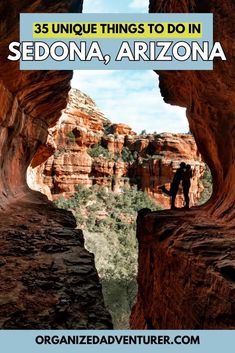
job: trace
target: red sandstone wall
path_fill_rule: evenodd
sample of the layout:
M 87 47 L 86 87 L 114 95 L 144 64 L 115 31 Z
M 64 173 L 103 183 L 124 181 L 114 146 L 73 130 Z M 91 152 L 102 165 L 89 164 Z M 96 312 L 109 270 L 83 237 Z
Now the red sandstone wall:
M 31 192 L 26 183 L 26 170 L 39 147 L 41 163 L 51 154 L 50 148 L 46 145 L 48 130 L 59 119 L 61 111 L 66 105 L 72 72 L 58 71 L 20 71 L 17 63 L 7 61 L 8 45 L 11 41 L 18 40 L 18 20 L 20 12 L 81 12 L 82 0 L 63 0 L 51 1 L 47 0 L 23 1 L 9 0 L 0 2 L 0 165 L 0 208 L 1 212 L 0 225 L 0 305 L 0 329 L 105 329 L 112 328 L 111 318 L 105 307 L 100 284 L 94 261 L 94 256 L 85 249 L 83 235 L 76 227 L 76 222 L 71 212 L 57 209 L 41 193 Z
M 7 60 L 9 42 L 18 40 L 18 20 L 20 12 L 64 12 L 81 10 L 82 1 L 57 1 L 49 6 L 43 1 L 38 0 L 32 2 L 26 1 L 20 2 L 12 0 L 6 2 L 2 1 L 0 5 L 1 24 L 0 33 L 1 40 L 0 45 L 0 60 L 1 64 L 0 73 L 0 90 L 1 94 L 0 117 L 1 151 L 0 198 L 2 206 L 15 198 L 30 191 L 26 184 L 26 170 L 40 144 L 45 142 L 47 138 L 47 129 L 59 118 L 60 112 L 66 105 L 67 94 L 70 88 L 70 80 L 72 76 L 72 72 L 60 71 L 61 72 L 49 71 L 19 71 L 18 63 Z
M 150 0 L 150 12 L 210 12 L 214 13 L 215 29 L 215 40 L 221 42 L 228 58 L 227 62 L 215 61 L 214 71 L 159 72 L 161 92 L 166 102 L 187 108 L 187 116 L 200 152 L 212 170 L 214 187 L 213 196 L 206 206 L 187 212 L 167 212 L 151 213 L 147 210 L 140 212 L 137 223 L 137 235 L 139 242 L 138 275 L 138 294 L 137 303 L 133 308 L 130 322 L 131 328 L 192 329 L 235 329 L 235 301 L 234 280 L 235 268 L 234 261 L 235 257 L 234 234 L 235 193 L 234 134 L 235 129 L 234 102 L 234 74 L 233 37 L 235 5 L 234 0 L 217 1 L 208 1 L 198 0 L 178 1 Z
M 235 175 L 235 164 L 234 147 L 235 115 L 234 111 L 235 95 L 234 75 L 235 69 L 235 64 L 233 51 L 234 33 L 234 22 L 235 4 L 233 0 L 226 0 L 222 2 L 218 0 L 211 0 L 207 1 L 199 0 L 176 1 L 150 0 L 150 12 L 195 12 L 197 13 L 210 12 L 214 14 L 214 41 L 220 41 L 228 59 L 225 63 L 220 60 L 215 61 L 214 67 L 214 71 L 177 71 L 159 72 L 161 92 L 166 102 L 172 104 L 186 107 L 188 120 L 200 152 L 212 171 L 214 183 L 214 191 L 213 196 L 207 207 L 215 216 L 223 217 L 227 220 L 233 220 L 235 209 L 234 205 L 235 195 L 235 189 L 234 185 Z

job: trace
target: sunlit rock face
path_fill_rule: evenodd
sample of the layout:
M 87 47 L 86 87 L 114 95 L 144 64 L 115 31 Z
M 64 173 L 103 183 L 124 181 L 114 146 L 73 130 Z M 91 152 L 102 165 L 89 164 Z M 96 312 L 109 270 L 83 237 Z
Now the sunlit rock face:
M 22 1 L 10 0 L 0 2 L 0 16 L 1 20 L 0 33 L 0 160 L 0 205 L 1 209 L 0 230 L 0 328 L 17 329 L 103 329 L 112 328 L 111 318 L 105 307 L 98 276 L 94 263 L 94 256 L 85 249 L 82 233 L 76 229 L 76 223 L 72 214 L 58 209 L 43 195 L 30 189 L 26 182 L 26 171 L 35 155 L 34 163 L 42 163 L 54 152 L 54 147 L 47 138 L 48 128 L 53 126 L 60 117 L 61 110 L 65 108 L 72 75 L 71 71 L 20 71 L 18 63 L 7 61 L 8 44 L 19 39 L 18 27 L 19 12 L 32 12 L 36 13 L 51 12 L 61 13 L 82 11 L 82 0 L 56 1 L 42 0 L 32 1 L 26 0 Z M 35 154 L 38 149 L 40 152 L 36 158 Z
M 235 177 L 234 158 L 234 127 L 235 123 L 234 110 L 234 58 L 232 54 L 234 1 L 228 0 L 223 2 L 195 0 L 194 1 L 152 0 L 150 4 L 150 12 L 212 12 L 214 16 L 214 39 L 221 42 L 227 56 L 227 62 L 215 61 L 214 71 L 199 71 L 159 72 L 161 93 L 167 103 L 186 107 L 188 120 L 200 152 L 212 171 L 213 177 L 213 195 L 209 202 L 202 207 L 186 212 L 175 211 L 156 213 L 152 213 L 146 210 L 139 214 L 137 235 L 139 242 L 138 289 L 138 299 L 132 311 L 130 323 L 132 328 L 197 329 L 235 329 L 235 294 L 234 283 L 235 277 L 234 206 L 235 192 L 234 181 Z
M 47 142 L 35 155 L 28 173 L 28 182 L 30 187 L 46 194 L 51 199 L 57 199 L 62 196 L 67 198 L 74 194 L 77 185 L 81 184 L 88 187 L 96 184 L 106 187 L 109 191 L 121 192 L 124 187 L 135 185 L 141 190 L 145 191 L 164 208 L 170 208 L 170 199 L 159 190 L 159 186 L 163 184 L 169 189 L 173 176 L 180 163 L 184 161 L 192 166 L 193 172 L 192 184 L 190 191 L 190 203 L 192 207 L 200 199 L 203 188 L 201 180 L 205 167 L 202 161 L 192 134 L 173 134 L 169 133 L 139 136 L 128 126 L 124 124 L 113 124 L 100 112 L 92 99 L 80 91 L 74 89 L 69 92 L 68 104 L 57 124 L 50 131 Z M 89 155 L 94 146 L 101 146 L 106 152 L 102 158 L 102 148 L 97 155 Z M 184 200 L 181 188 L 175 204 L 181 208 L 184 204 Z M 51 157 L 42 165 L 41 163 L 46 155 Z M 48 187 L 51 191 L 51 195 L 48 195 Z M 45 185 L 45 191 L 42 190 Z

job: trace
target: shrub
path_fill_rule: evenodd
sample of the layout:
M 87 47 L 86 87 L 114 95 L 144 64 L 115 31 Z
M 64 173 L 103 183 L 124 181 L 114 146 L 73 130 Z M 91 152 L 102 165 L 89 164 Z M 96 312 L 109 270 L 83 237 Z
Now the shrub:
M 112 130 L 110 122 L 106 122 L 108 123 L 104 123 L 104 131 L 105 135 L 111 134 L 112 132 Z
M 54 157 L 58 157 L 63 154 L 67 152 L 66 148 L 62 147 L 59 147 L 54 153 Z
M 140 134 L 141 135 L 147 135 L 147 134 L 146 130 L 142 130 Z
M 206 167 L 202 179 L 201 177 L 201 181 L 202 183 L 204 188 L 203 192 L 202 192 L 199 200 L 197 203 L 197 205 L 202 205 L 206 203 L 210 198 L 212 193 L 213 188 L 213 184 L 211 172 L 208 166 L 206 164 Z
M 112 160 L 113 156 L 112 155 L 107 149 L 102 146 L 98 144 L 96 145 L 95 145 L 91 148 L 88 150 L 88 154 L 93 158 L 101 157 Z
M 132 157 L 133 157 L 130 151 L 127 147 L 123 147 L 122 154 L 122 158 L 124 162 L 130 162 L 132 161 Z
M 76 141 L 76 137 L 73 131 L 71 131 L 67 133 L 67 136 L 70 142 L 75 142 Z
M 122 160 L 125 162 L 133 163 L 138 157 L 138 152 L 136 151 L 133 152 L 129 150 L 129 148 L 124 146 L 122 152 Z

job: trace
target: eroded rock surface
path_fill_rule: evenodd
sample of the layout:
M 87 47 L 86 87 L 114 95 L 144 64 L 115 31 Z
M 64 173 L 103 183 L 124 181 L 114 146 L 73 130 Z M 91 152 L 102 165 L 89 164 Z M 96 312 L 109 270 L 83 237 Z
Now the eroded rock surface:
M 150 4 L 150 12 L 212 12 L 214 16 L 214 39 L 221 42 L 227 56 L 227 62 L 215 61 L 214 71 L 201 71 L 159 72 L 161 92 L 166 102 L 187 108 L 187 115 L 191 130 L 194 135 L 200 152 L 212 171 L 213 177 L 213 196 L 206 205 L 194 209 L 189 212 L 166 212 L 141 214 L 138 223 L 139 255 L 138 282 L 139 286 L 137 302 L 132 311 L 131 322 L 131 328 L 198 329 L 235 329 L 235 246 L 234 239 L 235 229 L 234 214 L 235 210 L 234 165 L 234 130 L 235 119 L 234 112 L 234 58 L 232 51 L 234 21 L 234 1 L 228 0 L 223 2 L 195 0 L 194 1 L 152 0 Z
M 70 212 L 57 209 L 51 204 L 35 193 L 34 203 L 24 198 L 18 201 L 1 217 L 0 260 L 0 327 L 7 329 L 13 328 L 22 329 L 103 329 L 112 328 L 111 316 L 105 308 L 100 284 L 94 261 L 94 255 L 88 252 L 84 247 L 84 241 L 82 231 L 75 229 L 76 221 Z
M 233 0 L 227 0 L 222 2 L 210 0 L 209 1 L 197 0 L 179 1 L 171 0 L 167 1 L 159 0 L 150 0 L 150 12 L 176 12 L 174 13 L 194 12 L 199 13 L 210 12 L 214 14 L 214 41 L 219 41 L 222 45 L 227 57 L 227 61 L 215 60 L 213 71 L 159 71 L 160 85 L 161 92 L 166 102 L 172 104 L 186 107 L 190 128 L 195 138 L 199 150 L 212 172 L 214 183 L 213 195 L 207 206 L 211 213 L 219 217 L 226 218 L 228 221 L 234 219 L 235 213 L 234 201 L 235 199 L 235 190 L 234 186 L 235 174 L 235 162 L 234 149 L 235 138 L 234 134 L 235 130 L 235 115 L 234 111 L 235 89 L 235 81 L 234 76 L 235 66 L 233 46 L 234 38 L 234 18 L 235 4 Z
M 93 255 L 85 250 L 82 233 L 75 229 L 77 223 L 70 213 L 57 209 L 42 195 L 29 189 L 26 182 L 26 171 L 37 150 L 41 150 L 35 163 L 42 163 L 54 152 L 54 146 L 47 140 L 48 128 L 54 125 L 60 116 L 61 110 L 65 108 L 72 75 L 72 71 L 19 71 L 19 63 L 7 61 L 9 43 L 19 39 L 19 12 L 41 12 L 79 12 L 82 8 L 82 0 L 34 1 L 22 1 L 10 0 L 0 2 L 0 16 L 1 20 L 0 33 L 0 158 L 1 165 L 0 177 L 0 328 L 29 329 L 65 328 L 76 329 L 105 329 L 112 328 L 111 318 L 105 307 L 98 276 L 95 268 Z
M 8 204 L 18 197 L 30 192 L 26 182 L 26 170 L 39 146 L 46 143 L 48 127 L 53 125 L 59 117 L 61 109 L 65 107 L 67 98 L 67 94 L 70 88 L 70 82 L 72 75 L 72 71 L 20 71 L 18 62 L 9 61 L 7 58 L 8 54 L 8 46 L 10 42 L 19 40 L 19 12 L 60 12 L 77 11 L 81 10 L 82 5 L 82 1 L 77 1 L 71 0 L 67 1 L 47 2 L 43 0 L 17 2 L 19 1 L 11 0 L 7 2 L 1 1 L 0 6 L 1 23 L 0 30 L 0 59 L 1 63 L 0 74 L 0 127 L 1 145 L 0 198 L 1 207 L 6 208 Z
M 234 226 L 223 222 L 216 222 L 195 210 L 186 212 L 181 210 L 175 211 L 148 212 L 143 210 L 139 215 L 137 221 L 137 235 L 139 243 L 138 278 L 139 289 L 137 302 L 133 308 L 130 323 L 132 329 L 235 329 L 235 251 Z

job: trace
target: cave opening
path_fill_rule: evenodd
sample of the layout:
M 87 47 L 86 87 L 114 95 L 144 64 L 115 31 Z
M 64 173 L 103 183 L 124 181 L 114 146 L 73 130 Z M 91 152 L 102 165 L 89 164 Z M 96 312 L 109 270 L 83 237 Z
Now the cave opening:
M 72 86 L 85 92 L 84 103 L 89 104 L 90 96 L 95 101 L 102 112 L 109 121 L 104 122 L 104 134 L 99 142 L 93 143 L 88 146 L 88 153 L 92 158 L 92 166 L 89 178 L 92 182 L 91 191 L 87 193 L 86 199 L 90 199 L 91 205 L 89 214 L 83 224 L 84 210 L 77 217 L 84 232 L 86 248 L 95 254 L 96 266 L 102 282 L 105 302 L 113 318 L 115 329 L 129 329 L 129 319 L 131 311 L 136 299 L 137 289 L 136 281 L 138 248 L 136 238 L 136 216 L 138 211 L 143 208 L 149 208 L 153 211 L 170 207 L 169 198 L 163 195 L 158 189 L 160 185 L 165 184 L 169 185 L 176 169 L 182 161 L 191 164 L 194 172 L 190 200 L 190 206 L 201 205 L 208 201 L 212 192 L 212 183 L 210 170 L 202 160 L 189 129 L 184 109 L 177 107 L 169 106 L 163 102 L 158 85 L 158 76 L 153 72 L 85 72 L 79 71 L 74 73 Z M 177 201 L 177 207 L 183 207 L 183 193 L 181 188 Z M 137 130 L 136 135 L 131 136 L 132 131 L 133 124 Z M 77 188 L 78 195 L 85 191 Z M 153 87 L 148 87 L 148 82 L 153 82 Z M 123 166 L 123 162 L 128 171 Z
M 100 165 L 94 167 L 89 176 L 92 180 L 92 187 L 104 185 L 107 190 L 120 195 L 125 194 L 126 184 L 130 187 L 136 186 L 136 190 L 147 192 L 148 196 L 156 202 L 156 206 L 148 204 L 151 209 L 158 209 L 159 203 L 158 186 L 170 181 L 171 173 L 181 161 L 191 159 L 196 150 L 195 160 L 199 163 L 193 167 L 195 172 L 194 181 L 194 193 L 191 198 L 191 205 L 202 205 L 210 199 L 212 192 L 212 176 L 209 168 L 202 160 L 196 146 L 194 150 L 190 148 L 185 154 L 181 155 L 185 141 L 181 135 L 181 143 L 174 145 L 174 141 L 168 142 L 167 137 L 160 148 L 159 144 L 160 134 L 165 132 L 170 133 L 181 133 L 190 135 L 188 121 L 186 117 L 185 110 L 179 107 L 164 104 L 159 90 L 158 77 L 155 72 L 112 72 L 108 71 L 98 72 L 81 72 L 74 72 L 72 86 L 81 90 L 91 96 L 105 115 L 112 123 L 129 125 L 139 136 L 139 142 L 131 144 L 126 134 L 124 141 L 119 142 L 117 131 L 107 123 L 105 127 L 106 134 L 114 135 L 112 138 L 106 138 L 90 146 L 90 154 L 92 151 L 92 158 L 111 158 L 110 151 L 117 158 L 128 159 L 129 164 L 133 163 L 134 167 L 129 170 L 129 181 L 126 174 L 120 175 L 120 168 L 117 164 L 108 171 Z M 129 329 L 129 319 L 132 307 L 136 300 L 137 248 L 135 219 L 133 228 L 124 227 L 119 229 L 119 222 L 123 222 L 123 216 L 115 219 L 112 214 L 118 212 L 118 207 L 125 208 L 125 197 L 118 199 L 117 209 L 107 208 L 107 200 L 99 205 L 105 213 L 111 212 L 111 220 L 115 220 L 117 227 L 112 230 L 110 238 L 106 233 L 112 222 L 104 225 L 103 229 L 98 227 L 98 234 L 94 235 L 90 231 L 85 231 L 86 247 L 96 256 L 96 265 L 102 281 L 105 302 L 112 315 L 115 329 Z M 99 1 L 100 12 L 116 12 L 115 6 L 111 5 L 105 1 Z M 141 11 L 148 12 L 149 0 L 140 2 L 136 1 L 129 2 L 131 7 L 141 6 Z M 138 160 L 144 156 L 140 146 L 151 134 L 155 137 L 144 147 L 145 161 L 141 161 L 142 166 L 138 166 Z M 85 1 L 83 12 L 94 12 L 88 1 Z M 93 193 L 103 200 L 107 197 L 99 189 Z M 94 206 L 91 215 L 91 224 L 97 217 L 97 210 Z M 168 166 L 162 164 L 162 159 L 172 159 Z M 116 201 L 111 195 L 108 200 L 116 207 Z M 169 206 L 168 201 L 161 199 L 163 208 Z M 134 206 L 137 200 L 133 197 L 131 207 L 138 211 Z M 174 163 L 174 155 L 179 157 L 178 163 Z M 120 1 L 120 8 L 118 12 L 122 12 L 123 3 Z M 186 141 L 188 146 L 196 141 Z M 122 142 L 124 150 L 120 151 L 120 146 Z M 149 82 L 154 82 L 151 88 Z M 162 156 L 156 159 L 156 154 Z M 182 206 L 182 200 L 177 204 Z M 143 202 L 142 207 L 148 207 Z M 119 239 L 115 244 L 114 238 Z M 122 254 L 118 259 L 117 253 Z M 124 218 L 127 217 L 124 210 Z M 155 91 L 154 98 L 151 97 Z M 138 171 L 142 167 L 142 172 Z
M 95 170 L 90 167 L 94 158 L 110 159 L 109 148 L 119 148 L 120 142 L 115 135 L 117 127 L 106 124 L 103 130 L 91 113 L 84 111 L 84 101 L 92 105 L 91 98 L 82 94 L 78 101 L 71 95 L 71 106 L 67 107 L 58 123 L 60 132 L 55 124 L 61 110 L 65 108 L 67 94 L 70 88 L 71 72 L 57 71 L 42 72 L 20 71 L 18 65 L 6 60 L 8 45 L 18 31 L 18 12 L 32 12 L 31 2 L 25 1 L 19 8 L 10 0 L 8 11 L 4 10 L 3 23 L 4 37 L 1 43 L 1 78 L 0 82 L 1 100 L 1 213 L 1 300 L 4 308 L 0 313 L 1 328 L 34 328 L 103 329 L 112 328 L 110 317 L 104 305 L 92 255 L 85 250 L 82 232 L 76 228 L 75 215 L 79 228 L 84 228 L 87 220 L 96 236 L 94 246 L 101 244 L 95 252 L 98 260 L 97 250 L 103 255 L 108 249 L 110 258 L 119 263 L 117 240 L 122 246 L 123 262 L 119 278 L 124 279 L 132 277 L 125 270 L 136 266 L 136 258 L 130 258 L 126 248 L 136 249 L 135 239 L 125 237 L 136 215 L 137 207 L 148 204 L 152 210 L 153 200 L 137 192 L 140 188 L 155 189 L 154 145 L 158 146 L 161 140 L 158 133 L 147 145 L 148 160 L 121 181 L 125 184 L 136 184 L 137 188 L 130 195 L 131 187 L 126 192 L 107 193 L 107 187 L 100 187 L 98 180 L 111 186 L 114 192 L 117 185 L 117 172 L 124 164 L 117 161 L 117 156 L 103 168 L 102 163 L 96 162 Z M 212 72 L 159 72 L 161 92 L 166 102 L 180 106 L 187 106 L 187 117 L 199 148 L 212 171 L 214 187 L 213 196 L 206 206 L 194 209 L 184 216 L 184 212 L 175 214 L 170 211 L 150 212 L 144 209 L 138 222 L 139 256 L 139 286 L 141 294 L 133 311 L 131 328 L 234 328 L 234 296 L 232 291 L 234 279 L 234 112 L 234 86 L 231 78 L 232 66 L 232 23 L 227 22 L 233 5 L 232 0 L 215 7 L 213 2 L 191 1 L 196 12 L 215 12 L 215 39 L 221 41 L 230 59 L 225 63 L 216 62 Z M 150 9 L 154 12 L 185 12 L 193 10 L 189 2 L 165 2 L 152 0 Z M 63 198 L 55 202 L 68 211 L 57 208 L 38 192 L 33 192 L 26 186 L 25 173 L 30 160 L 32 160 L 30 172 L 37 190 L 42 175 L 45 183 L 38 189 L 53 199 L 58 191 L 63 194 Z M 132 153 L 125 149 L 121 157 L 127 159 L 127 164 L 134 164 L 138 158 L 137 152 L 149 135 L 149 131 L 141 131 L 141 136 Z M 48 1 L 48 12 L 67 12 L 75 6 L 75 1 Z M 116 310 L 120 315 L 120 282 L 110 282 L 109 288 L 111 300 L 115 299 Z M 91 124 L 98 135 L 113 135 L 110 139 L 104 138 L 100 146 L 94 131 L 88 135 L 83 123 L 87 116 L 91 116 Z M 101 264 L 111 278 L 116 267 L 101 256 Z M 131 306 L 126 300 L 123 318 L 117 317 L 118 324 L 127 325 L 127 308 Z M 168 148 L 171 155 L 177 153 L 174 145 L 164 142 L 160 145 Z M 164 176 L 164 164 L 159 157 L 157 164 L 160 177 Z M 36 5 L 38 12 L 45 11 L 44 1 L 38 1 Z M 107 239 L 101 236 L 108 230 L 112 247 L 107 246 Z M 133 287 L 125 287 L 126 297 L 131 298 Z M 101 0 L 89 2 L 97 12 Z M 132 9 L 142 5 L 143 1 L 131 1 Z M 110 7 L 117 4 L 109 1 L 104 5 L 109 13 Z M 136 98 L 133 105 L 142 106 L 142 100 Z M 96 110 L 95 116 L 102 122 L 104 117 Z M 108 229 L 115 224 L 115 237 Z M 73 190 L 76 184 L 85 184 L 78 190 Z M 124 204 L 127 209 L 125 215 L 120 214 Z M 76 205 L 82 203 L 83 207 L 78 213 Z M 74 129 L 74 117 L 80 129 Z M 48 126 L 52 127 L 46 142 Z M 124 79 L 120 89 L 127 85 Z M 109 208 L 107 212 L 104 208 L 107 202 Z M 97 198 L 99 192 L 99 205 L 95 202 Z M 126 130 L 128 137 L 135 138 Z M 162 154 L 165 159 L 170 154 Z M 111 219 L 105 219 L 112 213 Z M 182 299 L 179 303 L 179 292 Z
M 162 193 L 159 187 L 163 184 L 169 188 L 174 174 L 182 161 L 192 165 L 193 175 L 190 196 L 190 206 L 202 205 L 210 197 L 212 184 L 210 171 L 203 161 L 189 128 L 184 109 L 164 103 L 160 93 L 158 78 L 155 72 L 149 71 L 137 72 L 129 71 L 75 71 L 71 85 L 67 106 L 56 125 L 49 132 L 49 136 L 43 150 L 46 161 L 35 168 L 29 167 L 28 181 L 32 188 L 42 191 L 60 208 L 72 211 L 77 221 L 77 228 L 82 230 L 85 238 L 85 246 L 90 252 L 95 254 L 95 263 L 103 288 L 103 293 L 107 309 L 111 312 L 115 329 L 125 329 L 129 328 L 129 319 L 132 307 L 136 299 L 137 289 L 136 281 L 138 248 L 136 236 L 136 217 L 139 210 L 146 208 L 156 211 L 170 208 L 170 198 Z M 183 211 L 184 201 L 181 186 L 175 203 Z
M 35 189 L 40 183 L 40 190 L 56 203 L 57 207 L 72 210 L 77 222 L 77 228 L 83 230 L 86 248 L 95 254 L 95 263 L 101 280 L 106 306 L 112 315 L 115 329 L 129 329 L 129 318 L 132 307 L 136 299 L 137 289 L 136 277 L 137 269 L 136 215 L 140 209 L 149 208 L 153 211 L 170 208 L 170 199 L 158 189 L 163 183 L 169 188 L 174 174 L 180 163 L 184 161 L 192 166 L 194 172 L 190 202 L 191 206 L 201 205 L 208 201 L 212 192 L 212 183 L 210 170 L 202 160 L 190 131 L 184 108 L 164 103 L 159 88 L 158 75 L 152 71 L 74 71 L 72 83 L 72 90 L 69 95 L 68 105 L 55 127 L 50 130 L 49 137 L 54 141 L 48 141 L 44 149 L 51 149 L 46 155 L 50 158 L 37 168 L 29 167 L 28 184 Z M 177 207 L 183 207 L 184 203 L 182 187 L 176 201 Z
M 136 215 L 140 209 L 149 208 L 153 211 L 170 208 L 170 200 L 158 187 L 164 184 L 169 189 L 174 173 L 183 160 L 193 167 L 193 175 L 190 196 L 190 206 L 199 206 L 207 202 L 212 193 L 212 179 L 210 170 L 203 161 L 190 130 L 185 108 L 165 103 L 160 92 L 158 75 L 152 71 L 74 71 L 67 107 L 58 122 L 49 132 L 49 138 L 44 148 L 44 163 L 35 168 L 30 167 L 28 173 L 28 185 L 44 193 L 60 207 L 72 211 L 77 221 L 77 228 L 83 230 L 86 248 L 95 254 L 95 263 L 101 280 L 106 306 L 112 315 L 115 329 L 128 329 L 131 309 L 136 299 L 137 287 L 136 279 L 137 267 Z M 182 208 L 184 204 L 182 186 L 176 200 L 177 207 Z M 104 1 L 98 1 L 108 12 L 111 5 Z M 92 12 L 89 4 L 85 1 L 84 12 Z M 122 1 L 120 5 L 124 10 L 125 5 Z M 141 11 L 148 11 L 143 6 Z M 180 95 L 176 87 L 176 95 Z

